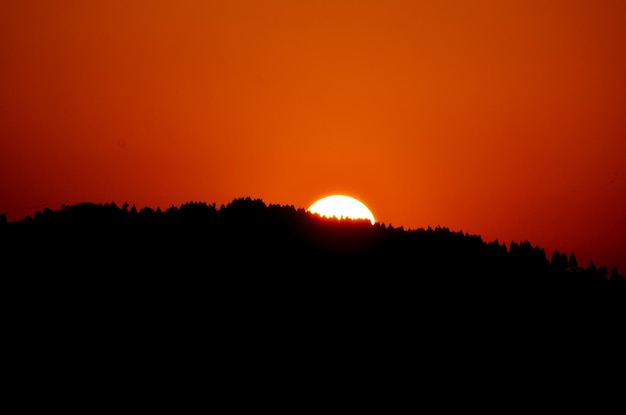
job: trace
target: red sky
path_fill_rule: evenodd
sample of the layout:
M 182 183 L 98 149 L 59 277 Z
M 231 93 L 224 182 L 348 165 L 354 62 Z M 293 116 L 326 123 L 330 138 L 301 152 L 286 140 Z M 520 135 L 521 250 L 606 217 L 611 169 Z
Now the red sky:
M 527 240 L 546 249 L 549 258 L 554 250 L 576 254 L 580 265 L 617 266 L 622 275 L 626 270 L 626 1 L 512 1 L 339 1 L 199 1 L 33 1 L 6 0 L 0 3 L 0 208 L 12 222 L 40 210 L 86 201 L 166 208 L 189 201 L 223 204 L 237 197 L 261 198 L 266 202 L 306 207 L 322 196 L 340 192 L 364 201 L 380 222 L 410 228 L 443 226 L 503 242 Z

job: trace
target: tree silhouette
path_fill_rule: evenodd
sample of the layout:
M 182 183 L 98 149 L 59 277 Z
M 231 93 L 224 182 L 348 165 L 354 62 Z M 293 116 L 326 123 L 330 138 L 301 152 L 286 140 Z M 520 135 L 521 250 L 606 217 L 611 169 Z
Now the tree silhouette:
M 531 298 L 557 302 L 607 290 L 619 291 L 623 278 L 614 267 L 609 278 L 606 266 L 598 269 L 592 261 L 587 269 L 580 268 L 575 255 L 555 251 L 549 261 L 544 250 L 526 241 L 513 241 L 507 246 L 497 241 L 486 242 L 478 235 L 452 231 L 445 227 L 411 229 L 378 223 L 373 225 L 367 220 L 342 220 L 314 215 L 301 208 L 271 204 L 247 196 L 219 206 L 193 201 L 165 209 L 145 207 L 139 210 L 128 205 L 81 203 L 54 211 L 47 208 L 21 221 L 8 222 L 0 217 L 1 264 L 4 274 L 27 273 L 51 276 L 57 275 L 80 276 L 84 284 L 106 280 L 117 281 L 131 291 L 139 291 L 161 284 L 170 288 L 188 286 L 201 293 L 209 286 L 233 284 L 243 276 L 251 276 L 267 282 L 266 275 L 283 280 L 300 295 L 325 297 L 327 291 L 342 292 L 351 299 L 356 291 L 378 303 L 390 305 L 389 298 L 401 296 L 405 305 L 413 301 L 409 296 L 426 296 L 426 301 L 457 302 L 473 308 L 480 303 L 509 308 L 523 304 Z
M 568 266 L 568 268 L 569 270 L 574 272 L 578 271 L 578 263 L 577 261 L 574 253 L 571 253 L 569 257 Z
M 611 281 L 619 281 L 624 280 L 624 276 L 620 275 L 616 266 L 615 265 L 612 269 L 611 275 L 610 278 Z

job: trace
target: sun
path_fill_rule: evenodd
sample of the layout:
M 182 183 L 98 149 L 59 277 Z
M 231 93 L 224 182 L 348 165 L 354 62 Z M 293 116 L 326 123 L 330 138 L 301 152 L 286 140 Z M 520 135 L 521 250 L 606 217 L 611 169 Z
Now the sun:
M 333 217 L 340 219 L 348 218 L 349 219 L 368 219 L 374 225 L 376 221 L 372 213 L 365 204 L 354 198 L 343 195 L 332 195 L 320 199 L 313 203 L 308 209 L 309 212 L 330 218 Z

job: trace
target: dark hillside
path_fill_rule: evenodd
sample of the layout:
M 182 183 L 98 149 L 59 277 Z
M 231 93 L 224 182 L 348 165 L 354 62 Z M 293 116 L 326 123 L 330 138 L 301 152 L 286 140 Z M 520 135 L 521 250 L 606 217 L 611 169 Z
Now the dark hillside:
M 362 221 L 341 221 L 321 218 L 291 206 L 267 205 L 262 201 L 242 198 L 220 207 L 197 202 L 191 202 L 162 211 L 158 209 L 84 203 L 54 211 L 47 209 L 19 222 L 4 223 L 0 229 L 4 278 L 23 279 L 80 280 L 83 285 L 118 284 L 131 288 L 165 283 L 180 288 L 239 284 L 260 284 L 271 293 L 271 284 L 280 284 L 277 290 L 285 290 L 285 284 L 309 292 L 324 292 L 365 289 L 374 293 L 412 296 L 427 293 L 439 295 L 461 295 L 465 301 L 471 296 L 512 299 L 531 295 L 540 299 L 565 299 L 580 295 L 614 296 L 624 291 L 625 280 L 615 269 L 610 275 L 605 268 L 581 268 L 575 262 L 575 256 L 557 253 L 548 256 L 543 249 L 525 241 L 505 246 L 496 242 L 484 242 L 480 236 L 451 231 L 446 228 L 408 230 Z
M 525 374 L 535 385 L 537 372 L 556 367 L 568 369 L 570 362 L 586 355 L 595 368 L 606 350 L 618 351 L 624 314 L 625 282 L 620 274 L 608 275 L 605 269 L 573 267 L 575 256 L 556 253 L 549 257 L 542 249 L 525 242 L 504 245 L 445 228 L 408 230 L 362 221 L 340 221 L 321 218 L 290 206 L 270 205 L 248 198 L 235 200 L 223 207 L 192 202 L 162 211 L 86 203 L 43 212 L 19 222 L 1 223 L 0 238 L 7 355 L 17 364 L 16 380 L 37 372 L 52 384 L 63 372 L 114 384 L 133 391 L 143 387 L 169 392 L 199 387 L 195 380 L 200 374 L 218 385 L 216 391 L 227 399 L 239 399 L 238 386 L 260 399 L 269 375 L 283 376 L 282 388 L 295 396 L 308 396 L 298 382 L 323 380 L 325 386 L 342 391 L 348 378 L 354 388 L 397 388 L 409 370 L 425 382 L 422 394 L 439 393 L 451 374 L 459 381 L 474 384 L 476 377 L 491 376 L 487 382 L 505 393 L 508 385 Z M 78 386 L 89 397 L 90 383 Z

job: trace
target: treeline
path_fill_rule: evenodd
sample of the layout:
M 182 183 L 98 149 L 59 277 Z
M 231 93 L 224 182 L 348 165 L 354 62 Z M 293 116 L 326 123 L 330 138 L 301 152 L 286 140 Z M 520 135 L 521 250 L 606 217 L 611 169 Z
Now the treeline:
M 533 382 L 540 381 L 546 365 L 552 369 L 556 357 L 568 367 L 586 357 L 596 366 L 599 358 L 622 355 L 618 342 L 623 327 L 626 281 L 616 270 L 579 266 L 573 253 L 547 252 L 525 240 L 507 245 L 443 227 L 411 230 L 360 220 L 326 219 L 294 207 L 269 204 L 250 198 L 239 198 L 224 206 L 193 201 L 164 210 L 123 205 L 82 203 L 57 210 L 46 209 L 17 222 L 0 221 L 0 267 L 9 357 L 22 365 L 27 361 L 38 367 L 54 362 L 61 366 L 50 374 L 65 372 L 68 362 L 98 374 L 111 370 L 114 379 L 123 381 L 129 367 L 160 381 L 168 366 L 192 369 L 194 382 L 206 362 L 209 375 L 218 374 L 219 384 L 229 376 L 248 379 L 250 372 L 265 383 L 278 362 L 289 369 L 338 379 L 337 391 L 344 387 L 343 369 L 369 382 L 372 358 L 381 367 L 401 368 L 403 383 L 409 366 L 428 380 L 459 375 L 470 383 L 489 366 L 497 371 L 487 374 L 499 380 L 526 372 Z M 136 377 L 131 375 L 129 391 L 136 387 Z M 171 379 L 186 379 L 176 374 Z
M 497 241 L 485 242 L 480 236 L 451 231 L 445 227 L 411 230 L 378 223 L 372 226 L 367 220 L 340 220 L 323 218 L 292 206 L 268 205 L 261 200 L 248 198 L 238 198 L 220 207 L 202 202 L 190 202 L 163 210 L 128 205 L 81 203 L 54 211 L 48 208 L 17 222 L 7 222 L 4 214 L 0 223 L 3 263 L 15 265 L 12 272 L 18 274 L 33 271 L 75 273 L 86 276 L 161 273 L 223 276 L 232 274 L 269 272 L 285 275 L 359 275 L 402 276 L 425 280 L 438 278 L 464 282 L 468 280 L 493 283 L 544 284 L 599 286 L 623 285 L 626 281 L 616 268 L 596 267 L 592 261 L 586 268 L 577 263 L 575 254 L 556 251 L 549 255 L 541 248 L 527 241 L 512 242 L 507 246 Z
M 408 326 L 426 336 L 447 336 L 441 330 L 487 330 L 494 335 L 508 326 L 509 333 L 528 332 L 529 327 L 541 327 L 543 335 L 550 335 L 557 325 L 576 333 L 584 323 L 588 328 L 619 321 L 625 317 L 626 279 L 615 269 L 579 266 L 573 253 L 547 252 L 527 241 L 504 244 L 443 227 L 411 230 L 363 220 L 342 220 L 323 218 L 292 206 L 268 204 L 259 199 L 239 198 L 224 206 L 193 201 L 163 210 L 128 205 L 81 203 L 56 210 L 46 209 L 17 222 L 0 222 L 0 274 L 8 309 L 23 321 L 49 329 L 64 321 L 72 322 L 71 327 L 99 327 L 112 322 L 130 332 L 147 325 L 157 334 L 162 324 L 192 332 L 210 322 L 222 335 L 240 336 L 232 331 L 240 327 L 280 327 L 282 336 L 294 327 L 328 327 L 338 334 L 356 325 L 365 334 L 375 325 L 378 331 L 404 333 Z

